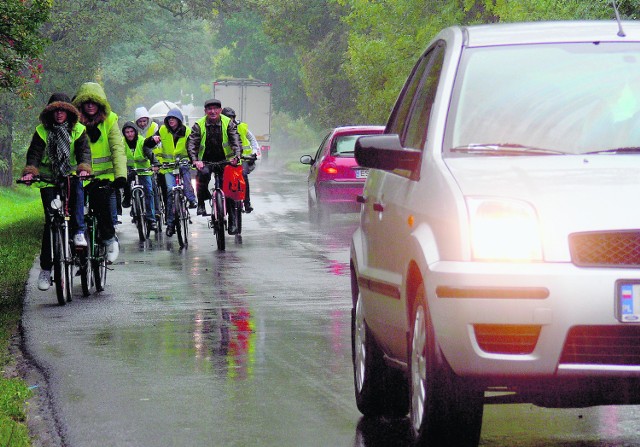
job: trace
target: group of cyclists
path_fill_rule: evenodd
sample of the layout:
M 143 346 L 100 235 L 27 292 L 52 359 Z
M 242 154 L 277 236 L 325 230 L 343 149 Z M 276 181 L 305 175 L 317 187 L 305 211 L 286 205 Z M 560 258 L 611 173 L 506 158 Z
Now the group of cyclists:
M 40 123 L 36 128 L 29 146 L 21 180 L 39 187 L 45 215 L 45 223 L 40 254 L 39 290 L 48 290 L 52 282 L 51 277 L 52 262 L 48 227 L 52 210 L 51 203 L 63 183 L 68 190 L 72 244 L 79 248 L 87 246 L 84 218 L 85 196 L 97 219 L 100 238 L 106 249 L 107 262 L 113 263 L 119 255 L 119 246 L 115 230 L 119 190 L 123 191 L 123 208 L 131 205 L 130 183 L 136 172 L 146 171 L 137 179 L 145 187 L 146 216 L 148 228 L 157 231 L 155 202 L 151 179 L 155 171 L 167 208 L 166 236 L 171 237 L 175 232 L 171 189 L 177 184 L 172 165 L 179 158 L 187 158 L 191 163 L 180 165 L 180 171 L 189 208 L 196 209 L 198 215 L 207 216 L 206 201 L 210 199 L 209 184 L 212 175 L 223 167 L 211 163 L 227 160 L 232 166 L 238 166 L 242 157 L 257 153 L 259 146 L 245 123 L 238 121 L 235 112 L 230 107 L 222 108 L 221 100 L 211 99 L 204 102 L 204 115 L 190 128 L 185 126 L 182 112 L 176 108 L 170 109 L 161 124 L 152 120 L 146 108 L 141 106 L 136 109 L 134 121 L 127 121 L 122 128 L 118 129 L 118 117 L 112 110 L 102 87 L 93 81 L 82 84 L 73 99 L 63 93 L 53 93 L 40 115 Z M 250 213 L 253 209 L 250 201 L 248 175 L 255 167 L 255 158 L 242 160 L 243 175 L 246 186 L 244 205 L 245 212 Z M 196 169 L 196 192 L 191 188 L 191 165 Z M 44 183 L 41 178 L 54 179 Z

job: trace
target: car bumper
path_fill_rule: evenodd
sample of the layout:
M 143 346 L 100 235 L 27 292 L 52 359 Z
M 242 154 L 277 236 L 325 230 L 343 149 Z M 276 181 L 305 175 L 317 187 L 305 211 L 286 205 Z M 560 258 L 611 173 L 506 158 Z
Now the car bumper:
M 640 271 L 632 269 L 598 269 L 578 268 L 569 263 L 509 264 L 438 262 L 430 267 L 427 283 L 427 294 L 437 339 L 445 356 L 456 373 L 463 376 L 498 377 L 640 377 L 640 342 L 640 323 L 621 323 L 617 317 L 616 296 L 616 280 L 640 280 Z
M 335 210 L 354 211 L 360 211 L 360 205 L 356 200 L 358 195 L 363 194 L 364 182 L 360 181 L 325 181 L 318 184 L 317 194 L 318 200 L 321 205 L 330 207 Z

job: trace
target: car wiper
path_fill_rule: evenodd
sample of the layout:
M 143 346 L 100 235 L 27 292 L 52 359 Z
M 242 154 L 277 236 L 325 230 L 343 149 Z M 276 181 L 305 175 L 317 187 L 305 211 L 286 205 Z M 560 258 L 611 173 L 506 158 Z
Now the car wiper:
M 456 147 L 451 149 L 451 152 L 470 153 L 475 153 L 485 155 L 507 156 L 516 155 L 567 155 L 563 152 L 554 150 L 533 147 L 512 143 L 493 143 L 491 144 L 468 144 L 470 145 Z
M 610 149 L 602 150 L 587 152 L 584 154 L 591 154 L 622 153 L 640 153 L 640 147 L 623 147 L 619 148 L 614 148 Z

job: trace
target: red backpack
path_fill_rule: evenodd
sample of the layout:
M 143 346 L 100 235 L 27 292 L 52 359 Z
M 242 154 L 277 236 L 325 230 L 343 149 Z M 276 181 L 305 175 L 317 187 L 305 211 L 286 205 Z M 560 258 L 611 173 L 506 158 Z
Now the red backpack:
M 244 200 L 246 191 L 246 184 L 243 175 L 242 165 L 234 166 L 228 165 L 224 167 L 223 178 L 222 190 L 226 197 L 236 200 Z

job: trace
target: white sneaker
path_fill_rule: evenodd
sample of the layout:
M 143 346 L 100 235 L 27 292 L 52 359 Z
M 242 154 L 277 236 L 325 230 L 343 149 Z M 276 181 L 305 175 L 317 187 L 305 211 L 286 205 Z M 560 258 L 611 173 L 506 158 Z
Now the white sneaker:
M 122 215 L 117 215 L 117 224 L 122 224 Z
M 51 282 L 51 271 L 49 270 L 41 270 L 41 271 L 38 278 L 38 289 L 44 291 L 48 290 L 50 288 Z
M 87 247 L 87 242 L 85 238 L 84 233 L 78 233 L 74 236 L 74 240 L 73 240 L 75 247 Z
M 107 241 L 105 241 L 105 244 L 107 252 L 107 262 L 112 263 L 116 260 L 119 254 L 119 244 L 116 238 L 115 237 Z

